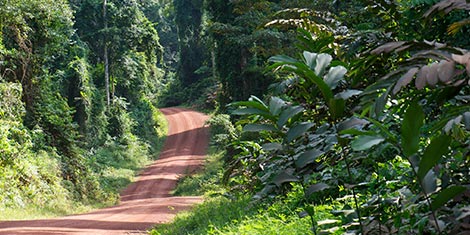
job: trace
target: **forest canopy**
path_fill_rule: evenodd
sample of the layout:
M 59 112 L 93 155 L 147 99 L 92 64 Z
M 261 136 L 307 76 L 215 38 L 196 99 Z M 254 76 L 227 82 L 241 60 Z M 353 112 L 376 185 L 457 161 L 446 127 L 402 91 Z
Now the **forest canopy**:
M 464 234 L 469 228 L 470 170 L 470 78 L 469 3 L 465 0 L 372 0 L 328 1 L 288 0 L 4 0 L 0 2 L 0 168 L 0 185 L 7 190 L 0 191 L 0 208 L 55 207 L 71 200 L 79 204 L 114 203 L 118 201 L 119 189 L 129 183 L 135 171 L 156 157 L 164 135 L 164 122 L 157 107 L 183 105 L 216 112 L 209 123 L 213 128 L 213 144 L 224 153 L 222 171 L 213 175 L 226 191 L 223 195 L 237 205 L 249 196 L 251 201 L 259 202 L 259 212 L 282 219 L 283 228 L 296 227 L 301 233 L 372 234 Z

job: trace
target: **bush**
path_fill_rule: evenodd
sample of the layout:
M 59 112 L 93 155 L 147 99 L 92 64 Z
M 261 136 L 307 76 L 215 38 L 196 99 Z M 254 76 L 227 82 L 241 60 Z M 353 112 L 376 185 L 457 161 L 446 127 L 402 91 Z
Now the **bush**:
M 205 122 L 210 126 L 211 142 L 216 146 L 225 146 L 231 142 L 234 138 L 236 134 L 235 129 L 235 128 L 230 120 L 230 116 L 226 114 L 220 114 L 213 116 L 208 120 Z

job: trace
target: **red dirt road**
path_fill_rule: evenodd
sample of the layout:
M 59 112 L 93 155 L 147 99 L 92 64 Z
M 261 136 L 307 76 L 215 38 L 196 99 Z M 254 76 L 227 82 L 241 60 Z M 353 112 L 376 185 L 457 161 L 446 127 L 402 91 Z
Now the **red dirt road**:
M 203 125 L 208 116 L 190 110 L 178 108 L 166 108 L 161 110 L 165 115 L 169 124 L 169 131 L 167 139 L 159 159 L 145 169 L 134 183 L 124 190 L 121 194 L 121 201 L 119 205 L 85 214 L 69 216 L 54 219 L 22 221 L 10 221 L 0 222 L 0 234 L 30 234 L 34 235 L 85 234 L 89 235 L 100 234 L 143 234 L 155 224 L 169 222 L 178 211 L 184 210 L 201 201 L 201 197 L 172 197 L 170 192 L 175 188 L 178 178 L 197 169 L 203 163 L 208 143 L 208 129 Z

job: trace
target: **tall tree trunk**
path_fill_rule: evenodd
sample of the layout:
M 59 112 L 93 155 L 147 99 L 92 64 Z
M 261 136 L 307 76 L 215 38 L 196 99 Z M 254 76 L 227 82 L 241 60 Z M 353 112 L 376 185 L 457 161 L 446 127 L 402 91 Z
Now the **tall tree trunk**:
M 217 73 L 216 61 L 217 57 L 216 59 L 216 53 L 217 43 L 215 40 L 213 43 L 213 46 L 211 50 L 211 54 L 212 70 L 212 76 L 215 78 L 213 79 L 218 78 Z
M 107 4 L 107 0 L 103 0 L 103 11 L 104 31 L 104 56 L 105 82 L 106 98 L 107 106 L 111 105 L 110 104 L 110 93 L 109 74 L 109 63 L 108 54 L 107 39 L 106 35 L 108 26 L 107 25 L 107 16 L 106 14 L 107 10 L 106 8 Z

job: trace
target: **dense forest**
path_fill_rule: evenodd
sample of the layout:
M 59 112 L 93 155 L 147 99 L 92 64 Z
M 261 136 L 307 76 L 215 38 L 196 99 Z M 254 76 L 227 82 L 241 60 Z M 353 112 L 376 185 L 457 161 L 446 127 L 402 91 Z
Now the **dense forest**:
M 118 191 L 129 183 L 137 170 L 156 157 L 165 134 L 165 123 L 157 107 L 183 105 L 215 113 L 208 123 L 212 128 L 212 150 L 218 153 L 210 158 L 206 173 L 183 180 L 182 185 L 191 181 L 197 185 L 197 194 L 207 194 L 208 199 L 190 214 L 176 219 L 174 223 L 157 227 L 152 234 L 466 234 L 470 229 L 470 43 L 470 4 L 465 0 L 353 0 L 347 1 L 269 0 L 0 0 L 0 211 L 29 210 L 33 208 L 48 208 L 56 214 L 70 213 L 80 206 L 111 205 L 119 200 Z
M 113 203 L 117 200 L 119 190 L 130 181 L 134 171 L 154 157 L 164 135 L 164 123 L 157 109 L 158 97 L 165 89 L 167 74 L 165 70 L 164 51 L 159 42 L 158 31 L 164 24 L 158 27 L 156 22 L 164 11 L 165 5 L 150 1 L 102 1 L 88 0 L 84 1 L 48 0 L 15 1 L 5 0 L 0 3 L 0 143 L 1 149 L 0 208 L 47 207 L 66 210 L 70 200 L 86 205 L 100 203 Z

